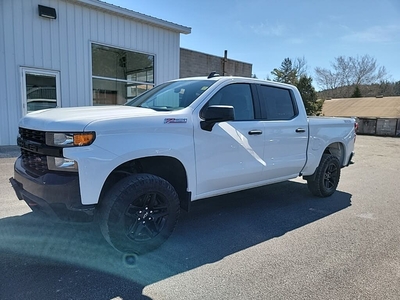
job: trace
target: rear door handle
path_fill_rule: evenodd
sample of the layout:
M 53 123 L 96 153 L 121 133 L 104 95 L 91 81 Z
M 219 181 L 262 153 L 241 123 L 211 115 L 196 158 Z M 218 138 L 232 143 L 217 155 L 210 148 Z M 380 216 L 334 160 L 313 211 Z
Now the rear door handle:
M 302 133 L 306 131 L 304 128 L 298 128 L 294 131 L 296 131 L 296 133 Z
M 252 130 L 247 133 L 250 135 L 261 135 L 262 133 L 262 131 L 260 130 Z

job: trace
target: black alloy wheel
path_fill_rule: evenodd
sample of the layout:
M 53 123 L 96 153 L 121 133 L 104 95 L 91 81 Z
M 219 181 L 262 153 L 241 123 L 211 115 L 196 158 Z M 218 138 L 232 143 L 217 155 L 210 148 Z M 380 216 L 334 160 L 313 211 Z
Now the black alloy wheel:
M 145 194 L 133 200 L 131 204 L 127 208 L 124 215 L 125 233 L 132 241 L 139 242 L 143 242 L 152 239 L 162 232 L 168 218 L 168 200 L 162 195 L 154 192 Z
M 339 172 L 337 171 L 339 170 L 337 166 L 334 162 L 330 162 L 327 167 L 324 174 L 323 184 L 324 184 L 326 190 L 328 190 L 335 189 L 337 185 L 339 180 L 338 179 Z

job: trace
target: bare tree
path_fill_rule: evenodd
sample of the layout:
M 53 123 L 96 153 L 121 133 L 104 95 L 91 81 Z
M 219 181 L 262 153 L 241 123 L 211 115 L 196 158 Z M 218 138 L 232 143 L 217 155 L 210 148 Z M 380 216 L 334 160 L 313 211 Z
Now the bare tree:
M 357 57 L 357 59 L 352 59 L 351 61 L 354 74 L 353 83 L 357 85 L 364 84 L 370 84 L 377 83 L 386 79 L 387 73 L 385 67 L 378 67 L 377 63 L 375 58 L 373 58 L 368 55 L 365 55 L 361 57 Z
M 307 62 L 304 56 L 302 57 L 297 57 L 293 62 L 293 67 L 298 77 L 299 78 L 303 76 L 307 76 L 308 70 Z
M 326 90 L 333 90 L 339 87 L 349 87 L 377 83 L 386 80 L 388 74 L 387 73 L 385 67 L 378 66 L 376 59 L 368 55 L 352 57 L 341 56 L 336 57 L 334 62 L 331 65 L 331 69 L 315 67 L 316 80 L 320 87 Z
M 316 80 L 318 84 L 322 89 L 327 90 L 332 90 L 340 86 L 339 78 L 338 78 L 337 74 L 328 69 L 317 67 L 315 70 L 316 76 Z
M 354 78 L 354 73 L 356 72 L 355 63 L 356 60 L 352 57 L 347 58 L 344 56 L 338 56 L 333 64 L 332 62 L 332 67 L 333 67 L 338 77 L 338 81 L 341 87 L 342 86 L 348 86 L 353 84 Z

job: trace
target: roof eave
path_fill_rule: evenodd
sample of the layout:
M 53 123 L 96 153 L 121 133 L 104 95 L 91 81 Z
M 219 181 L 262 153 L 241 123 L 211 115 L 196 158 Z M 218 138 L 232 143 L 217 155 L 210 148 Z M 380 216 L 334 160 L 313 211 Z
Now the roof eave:
M 148 24 L 159 27 L 176 32 L 184 34 L 190 34 L 192 28 L 170 22 L 150 16 L 143 14 L 121 7 L 98 0 L 66 0 L 69 2 L 75 3 L 100 10 L 101 10 L 132 19 L 136 21 Z

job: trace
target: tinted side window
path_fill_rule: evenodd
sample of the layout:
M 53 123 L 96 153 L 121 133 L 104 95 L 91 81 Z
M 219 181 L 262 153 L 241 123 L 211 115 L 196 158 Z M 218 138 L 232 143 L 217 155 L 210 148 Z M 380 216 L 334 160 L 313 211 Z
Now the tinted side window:
M 235 120 L 254 120 L 254 110 L 253 99 L 250 86 L 249 84 L 232 84 L 223 88 L 216 93 L 208 102 L 205 107 L 205 108 L 212 105 L 226 105 L 233 106 L 235 111 Z
M 262 85 L 260 86 L 261 96 L 261 104 L 266 112 L 268 120 L 289 120 L 296 116 L 296 111 L 290 91 L 286 89 L 269 86 Z

